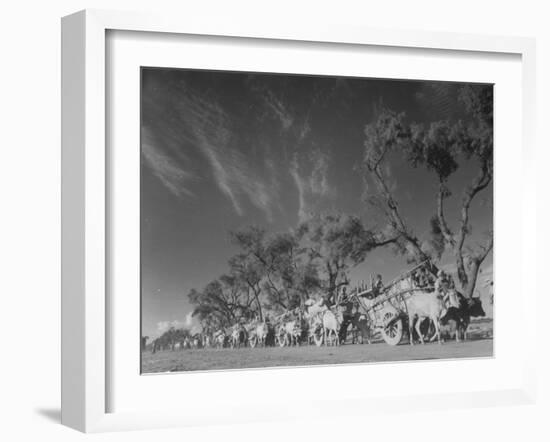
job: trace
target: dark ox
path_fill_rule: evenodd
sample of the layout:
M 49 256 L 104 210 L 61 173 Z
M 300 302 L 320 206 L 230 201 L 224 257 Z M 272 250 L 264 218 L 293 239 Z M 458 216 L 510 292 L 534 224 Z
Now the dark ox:
M 446 313 L 441 319 L 441 323 L 445 325 L 450 322 L 454 322 L 456 326 L 455 337 L 456 341 L 460 343 L 460 334 L 462 331 L 463 339 L 467 340 L 467 329 L 470 323 L 471 318 L 480 317 L 484 317 L 485 315 L 480 298 L 472 298 L 468 299 L 461 294 L 457 293 L 459 301 L 459 307 L 449 307 Z

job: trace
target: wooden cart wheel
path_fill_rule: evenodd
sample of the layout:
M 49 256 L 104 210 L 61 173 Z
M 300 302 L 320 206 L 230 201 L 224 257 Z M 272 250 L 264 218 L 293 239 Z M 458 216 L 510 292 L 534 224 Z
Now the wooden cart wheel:
M 402 338 L 403 334 L 403 322 L 401 318 L 400 318 L 390 323 L 390 325 L 382 329 L 382 336 L 385 342 L 389 345 L 394 346 L 399 344 Z M 395 313 L 390 311 L 385 313 L 383 317 L 384 323 L 388 323 L 395 317 Z

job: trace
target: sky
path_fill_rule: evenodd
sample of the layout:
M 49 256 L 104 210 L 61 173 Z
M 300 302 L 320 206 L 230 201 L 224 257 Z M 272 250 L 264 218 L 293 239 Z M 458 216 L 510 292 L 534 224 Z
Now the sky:
M 382 107 L 405 113 L 407 121 L 423 123 L 445 119 L 465 118 L 457 99 L 458 84 L 414 81 L 152 68 L 142 68 L 141 97 L 141 212 L 142 334 L 156 337 L 171 326 L 197 327 L 186 296 L 192 288 L 200 289 L 226 271 L 228 258 L 238 250 L 229 242 L 228 232 L 251 225 L 261 226 L 270 232 L 289 231 L 311 213 L 341 212 L 359 216 L 368 227 L 381 221 L 375 210 L 364 202 L 364 183 L 359 168 L 364 152 L 364 129 Z M 430 217 L 435 213 L 437 183 L 434 175 L 421 168 L 410 168 L 398 153 L 389 158 L 389 171 L 394 181 L 394 192 L 406 220 L 420 238 L 427 238 Z M 387 282 L 409 268 L 403 257 L 397 257 L 388 249 L 376 249 L 350 274 L 352 284 L 379 272 Z M 492 185 L 474 199 L 471 215 L 472 245 L 492 229 Z M 450 226 L 456 226 L 461 192 L 477 171 L 474 161 L 465 162 L 448 184 L 454 194 L 446 201 Z M 482 267 L 482 273 L 492 275 L 492 258 L 490 254 Z M 450 257 L 443 255 L 442 267 L 450 263 Z

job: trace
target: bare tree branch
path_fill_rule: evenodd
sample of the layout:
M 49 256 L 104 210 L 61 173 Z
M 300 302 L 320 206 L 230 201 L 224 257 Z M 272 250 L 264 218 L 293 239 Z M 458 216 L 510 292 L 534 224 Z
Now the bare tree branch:
M 378 166 L 377 168 L 373 170 L 373 174 L 379 186 L 379 188 L 382 192 L 389 210 L 390 219 L 393 225 L 403 239 L 405 239 L 414 249 L 417 260 L 422 261 L 427 259 L 428 257 L 421 247 L 417 240 L 409 231 L 399 211 L 398 206 Z

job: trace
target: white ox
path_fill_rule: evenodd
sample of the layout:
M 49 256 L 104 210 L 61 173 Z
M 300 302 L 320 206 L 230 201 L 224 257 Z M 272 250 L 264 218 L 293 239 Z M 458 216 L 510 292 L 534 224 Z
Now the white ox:
M 258 323 L 255 329 L 256 339 L 257 337 L 257 342 L 259 346 L 265 346 L 266 339 L 268 334 L 268 327 L 266 323 L 265 322 L 261 322 L 259 323 Z
M 440 332 L 440 319 L 446 311 L 442 297 L 435 292 L 426 292 L 422 291 L 414 294 L 406 302 L 408 314 L 410 345 L 414 345 L 413 338 L 413 327 L 416 319 L 416 325 L 415 329 L 419 337 L 421 344 L 424 344 L 423 334 L 420 329 L 421 322 L 428 317 L 433 322 L 438 343 L 441 343 Z
M 329 344 L 329 339 L 332 334 L 334 335 L 335 342 L 338 347 L 339 343 L 339 338 L 338 333 L 340 325 L 340 321 L 338 319 L 337 315 L 330 310 L 326 310 L 323 314 L 322 318 L 322 322 L 324 334 L 324 341 L 326 346 L 330 345 Z
M 302 331 L 300 324 L 300 319 L 295 319 L 285 323 L 282 325 L 279 333 L 279 337 L 284 336 L 284 340 L 283 343 L 291 346 L 294 345 L 298 345 L 299 341 Z
M 329 338 L 334 334 L 335 345 L 339 345 L 339 339 L 338 334 L 341 321 L 340 314 L 335 314 L 333 311 L 329 310 L 325 303 L 324 299 L 322 298 L 316 301 L 312 299 L 308 299 L 305 303 L 307 307 L 306 313 L 305 315 L 310 325 L 310 336 L 311 338 L 320 324 L 322 326 L 325 345 L 329 345 Z
M 214 336 L 214 340 L 218 348 L 223 348 L 225 343 L 226 336 L 224 332 L 220 330 L 216 332 Z

